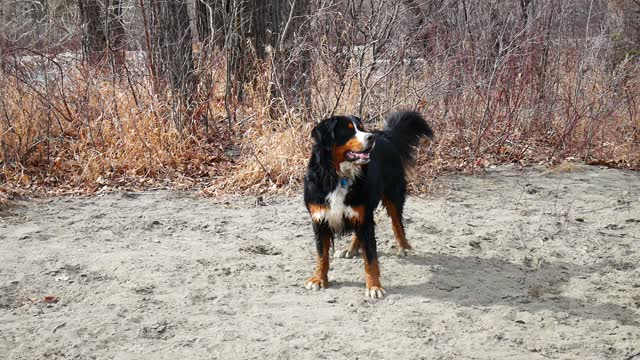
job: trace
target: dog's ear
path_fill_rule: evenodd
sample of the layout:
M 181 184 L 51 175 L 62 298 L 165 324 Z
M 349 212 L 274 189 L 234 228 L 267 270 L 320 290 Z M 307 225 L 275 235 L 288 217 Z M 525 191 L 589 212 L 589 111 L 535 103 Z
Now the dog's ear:
M 312 129 L 311 136 L 315 141 L 319 145 L 323 147 L 329 147 L 333 144 L 334 138 L 334 131 L 337 121 L 334 117 L 323 120 L 319 123 Z

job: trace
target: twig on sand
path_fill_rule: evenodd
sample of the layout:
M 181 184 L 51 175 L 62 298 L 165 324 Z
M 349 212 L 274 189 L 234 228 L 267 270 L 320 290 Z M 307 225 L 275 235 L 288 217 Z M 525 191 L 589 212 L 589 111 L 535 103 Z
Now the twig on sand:
M 637 352 L 624 359 L 625 360 L 632 360 L 632 359 L 637 357 L 640 356 L 640 351 L 638 352 Z

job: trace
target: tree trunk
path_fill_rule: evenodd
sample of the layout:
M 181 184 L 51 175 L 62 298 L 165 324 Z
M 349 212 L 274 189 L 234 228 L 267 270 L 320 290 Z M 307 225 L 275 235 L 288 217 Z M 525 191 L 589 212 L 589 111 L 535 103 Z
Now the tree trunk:
M 640 1 L 636 0 L 609 0 L 607 4 L 607 11 L 606 26 L 612 40 L 608 50 L 608 66 L 610 71 L 615 69 L 631 56 L 638 56 L 640 45 Z
M 238 101 L 242 101 L 246 72 L 246 67 L 249 62 L 249 54 L 246 50 L 246 41 L 248 33 L 247 18 L 247 14 L 248 0 L 232 0 L 229 15 L 230 26 L 228 27 L 229 32 L 226 37 L 225 47 L 227 51 L 227 74 L 225 95 L 227 102 L 232 98 Z
M 226 30 L 225 23 L 225 18 L 228 13 L 231 0 L 196 0 L 196 25 L 198 33 L 198 38 L 200 42 L 211 41 L 217 48 L 224 48 Z
M 123 17 L 122 10 L 121 0 L 108 0 L 107 15 L 107 27 L 106 25 L 107 33 L 106 38 L 109 44 L 109 48 L 113 51 L 124 51 L 126 46 L 126 41 L 122 15 Z
M 166 80 L 172 90 L 174 97 L 179 103 L 176 109 L 186 107 L 187 113 L 192 110 L 196 81 L 192 48 L 192 37 L 186 0 L 164 0 L 152 2 L 152 22 L 154 42 L 153 46 L 155 73 Z M 177 111 L 176 125 L 180 128 L 183 124 L 181 111 Z
M 273 75 L 276 85 L 271 88 L 271 94 L 275 97 L 279 97 L 296 106 L 304 106 L 309 103 L 310 91 L 307 83 L 310 76 L 311 63 L 307 43 L 307 32 L 303 25 L 309 12 L 310 0 L 276 0 L 266 1 L 232 0 L 228 13 L 228 30 L 225 47 L 227 54 L 227 79 L 226 96 L 229 119 L 234 118 L 229 105 L 229 100 L 242 101 L 244 94 L 244 86 L 250 79 L 251 69 L 258 59 L 266 59 L 269 41 L 272 46 Z M 272 34 L 269 38 L 269 28 Z
M 121 59 L 125 48 L 126 41 L 124 27 L 122 21 L 122 9 L 121 0 L 106 0 L 104 3 L 100 0 L 79 0 L 78 2 L 81 24 L 83 31 L 83 35 L 82 44 L 85 57 L 93 64 L 102 60 L 107 52 L 116 52 L 116 58 Z
M 91 63 L 99 61 L 102 57 L 107 44 L 106 40 L 106 36 L 101 25 L 101 6 L 99 0 L 78 0 L 81 24 L 83 31 L 82 43 L 84 55 Z
M 210 19 L 212 18 L 213 10 L 213 5 L 212 1 L 204 0 L 196 0 L 196 24 L 198 33 L 198 37 L 199 41 L 203 42 L 210 37 L 212 33 L 211 28 L 212 23 Z
M 272 27 L 273 37 L 272 42 L 274 46 L 273 69 L 277 87 L 273 89 L 274 95 L 281 97 L 291 105 L 305 107 L 310 104 L 310 89 L 307 83 L 310 77 L 311 65 L 310 54 L 308 48 L 308 32 L 304 25 L 306 18 L 310 12 L 310 0 L 272 0 Z
M 250 11 L 251 15 L 251 30 L 250 37 L 256 53 L 256 57 L 260 59 L 264 59 L 266 55 L 267 35 L 269 13 L 269 9 L 267 1 L 253 1 Z
M 231 25 L 229 28 L 230 33 L 227 36 L 226 48 L 228 52 L 227 61 L 227 96 L 233 95 L 237 101 L 242 101 L 244 94 L 244 86 L 249 79 L 250 71 L 258 59 L 264 59 L 266 56 L 267 34 L 267 20 L 269 16 L 269 7 L 267 3 L 262 1 L 246 0 L 233 0 L 229 15 L 229 20 Z

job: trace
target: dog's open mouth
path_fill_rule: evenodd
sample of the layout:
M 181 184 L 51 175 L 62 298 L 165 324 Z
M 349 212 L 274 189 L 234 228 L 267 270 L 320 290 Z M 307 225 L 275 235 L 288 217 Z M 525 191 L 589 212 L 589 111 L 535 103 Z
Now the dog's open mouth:
M 350 151 L 345 152 L 345 159 L 348 161 L 355 162 L 359 164 L 361 164 L 368 163 L 370 159 L 370 152 L 372 148 L 372 147 L 360 152 Z

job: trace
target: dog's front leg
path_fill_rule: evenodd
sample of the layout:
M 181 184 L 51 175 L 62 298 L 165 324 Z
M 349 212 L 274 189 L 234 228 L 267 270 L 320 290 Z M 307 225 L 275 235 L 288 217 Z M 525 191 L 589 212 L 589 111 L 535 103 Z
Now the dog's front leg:
M 373 213 L 369 216 L 371 217 L 370 221 L 365 220 L 361 226 L 356 231 L 356 236 L 358 237 L 363 253 L 365 268 L 365 278 L 366 288 L 365 295 L 374 299 L 379 299 L 383 297 L 386 292 L 380 282 L 380 272 L 377 251 L 377 246 L 375 236 L 375 227 L 373 219 Z
M 329 286 L 328 278 L 329 262 L 329 251 L 333 235 L 326 222 L 314 223 L 313 225 L 317 252 L 316 267 L 314 274 L 305 283 L 305 287 L 310 290 L 317 290 L 320 288 L 325 288 Z

